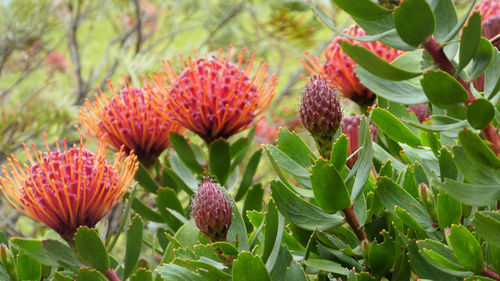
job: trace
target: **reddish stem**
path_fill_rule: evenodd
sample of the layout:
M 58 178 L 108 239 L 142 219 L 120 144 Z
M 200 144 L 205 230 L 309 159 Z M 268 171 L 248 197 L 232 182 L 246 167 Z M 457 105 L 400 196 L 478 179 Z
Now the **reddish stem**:
M 488 277 L 496 280 L 500 280 L 500 276 L 496 273 L 487 268 L 486 266 L 483 271 L 483 274 Z
M 448 73 L 453 76 L 456 74 L 456 70 L 451 61 L 449 60 L 444 52 L 443 48 L 439 45 L 437 43 L 431 35 L 428 41 L 422 44 L 427 53 L 433 58 L 434 62 L 438 65 L 440 69 Z M 490 124 L 489 126 L 481 131 L 483 136 L 492 144 L 490 146 L 494 153 L 498 155 L 500 154 L 500 136 L 497 129 Z M 469 94 L 469 98 L 466 103 L 466 105 L 471 103 L 476 99 L 472 93 L 469 84 L 467 83 L 457 74 L 456 80 L 467 90 Z
M 359 241 L 362 242 L 367 239 L 366 238 L 366 234 L 362 228 L 361 229 L 360 224 L 353 210 L 353 206 L 346 208 L 343 211 L 346 220 L 353 230 Z
M 108 269 L 108 271 L 106 273 L 106 277 L 111 281 L 121 281 L 114 271 L 112 269 Z

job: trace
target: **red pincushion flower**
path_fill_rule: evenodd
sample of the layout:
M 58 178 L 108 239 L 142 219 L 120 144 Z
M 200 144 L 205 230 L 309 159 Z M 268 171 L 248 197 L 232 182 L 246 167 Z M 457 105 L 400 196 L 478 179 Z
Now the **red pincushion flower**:
M 347 135 L 348 141 L 348 154 L 349 156 L 355 152 L 359 147 L 359 128 L 361 119 L 365 116 L 344 116 L 342 119 L 342 133 Z M 347 160 L 346 165 L 350 168 L 352 168 L 357 160 L 358 156 L 357 154 Z M 377 128 L 375 126 L 371 121 L 370 123 L 370 129 L 372 136 L 372 140 L 375 141 Z
M 70 242 L 79 225 L 92 227 L 108 213 L 119 201 L 128 189 L 137 169 L 136 156 L 131 153 L 128 157 L 122 148 L 116 155 L 113 163 L 106 161 L 107 146 L 100 140 L 95 154 L 87 149 L 88 142 L 84 145 L 81 139 L 79 146 L 68 147 L 65 138 L 64 143 L 64 148 L 61 152 L 57 141 L 57 151 L 51 151 L 46 141 L 47 152 L 43 153 L 37 151 L 33 144 L 33 155 L 25 145 L 25 150 L 31 166 L 24 164 L 23 169 L 14 155 L 7 159 L 10 173 L 6 166 L 1 166 L 5 178 L 0 177 L 0 188 L 8 201 L 16 208 L 27 216 L 40 221 L 57 232 L 66 240 Z
M 196 133 L 208 143 L 220 138 L 228 138 L 237 133 L 250 127 L 260 120 L 255 120 L 269 105 L 275 93 L 275 88 L 277 81 L 275 74 L 268 81 L 268 65 L 261 62 L 257 69 L 255 75 L 251 76 L 255 55 L 246 61 L 243 68 L 244 49 L 240 54 L 237 65 L 230 64 L 231 47 L 226 59 L 223 58 L 221 49 L 217 58 L 213 57 L 197 58 L 196 51 L 193 58 L 186 62 L 181 58 L 183 71 L 176 75 L 169 61 L 163 63 L 164 75 L 158 74 L 151 78 L 158 91 L 157 97 L 159 101 L 164 102 L 166 107 L 165 114 L 188 129 Z
M 491 17 L 497 16 L 500 15 L 500 2 L 497 0 L 483 0 L 474 8 L 479 11 L 480 11 L 482 18 L 483 22 Z
M 374 93 L 361 84 L 354 71 L 354 68 L 357 64 L 346 54 L 342 50 L 339 43 L 346 41 L 352 44 L 360 45 L 370 50 L 386 61 L 391 62 L 403 52 L 392 48 L 391 48 L 377 41 L 369 42 L 364 42 L 358 41 L 339 35 L 332 41 L 324 53 L 326 60 L 323 65 L 318 57 L 313 57 L 306 52 L 308 62 L 302 61 L 309 73 L 314 74 L 318 73 L 324 76 L 331 86 L 339 91 L 346 97 L 362 106 L 366 106 L 372 104 L 376 97 Z M 347 34 L 358 37 L 367 35 L 367 33 L 358 26 L 355 25 L 343 31 Z
M 196 194 L 192 203 L 192 208 L 191 215 L 194 219 L 199 230 L 213 241 L 225 241 L 229 227 L 230 227 L 232 218 L 232 205 L 219 185 L 212 182 L 209 177 L 205 177 L 204 181 L 200 186 Z
M 117 149 L 124 145 L 127 151 L 133 150 L 143 165 L 148 166 L 152 165 L 157 158 L 170 144 L 169 134 L 173 131 L 178 133 L 181 129 L 179 125 L 170 121 L 162 111 L 166 110 L 163 104 L 158 103 L 152 96 L 151 91 L 155 91 L 150 86 L 148 90 L 132 87 L 128 87 L 121 89 L 119 94 L 116 94 L 112 85 L 108 80 L 108 84 L 113 96 L 110 98 L 104 95 L 100 88 L 100 96 L 95 94 L 95 103 L 85 100 L 85 107 L 81 107 L 77 118 L 84 127 L 89 130 L 91 134 L 99 138 L 104 137 L 106 141 Z

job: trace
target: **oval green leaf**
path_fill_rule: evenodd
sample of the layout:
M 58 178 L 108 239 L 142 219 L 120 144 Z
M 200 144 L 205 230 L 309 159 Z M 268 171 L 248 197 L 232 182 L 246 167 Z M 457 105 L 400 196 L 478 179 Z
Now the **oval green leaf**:
M 485 165 L 493 168 L 500 169 L 500 160 L 485 142 L 476 134 L 469 130 L 464 130 L 459 133 L 459 138 L 461 143 L 467 154 L 477 161 Z
M 467 117 L 468 121 L 473 128 L 478 129 L 484 129 L 490 124 L 493 119 L 495 115 L 495 108 L 488 99 L 480 98 L 471 103 L 467 108 Z
M 402 2 L 398 8 L 394 12 L 394 21 L 396 28 L 396 30 L 401 39 L 408 44 L 415 47 L 424 42 L 436 31 L 436 19 L 431 7 L 426 0 L 407 0 Z
M 444 229 L 451 226 L 453 224 L 459 224 L 462 216 L 462 204 L 457 200 L 440 190 L 437 201 L 437 217 L 440 229 Z
M 380 130 L 389 137 L 395 141 L 405 143 L 415 148 L 421 145 L 420 139 L 402 122 L 396 117 L 391 113 L 384 109 L 376 108 L 373 109 L 371 119 Z
M 264 264 L 259 257 L 255 256 L 248 252 L 242 252 L 238 257 L 233 263 L 232 276 L 232 281 L 271 281 L 270 277 Z
M 467 269 L 476 273 L 483 272 L 485 264 L 483 253 L 480 244 L 464 225 L 453 225 L 449 231 L 446 235 L 447 240 L 453 251 L 458 261 Z
M 140 256 L 142 246 L 143 228 L 144 227 L 142 218 L 138 215 L 134 215 L 127 231 L 126 240 L 125 256 L 124 263 L 123 280 L 127 279 L 134 269 Z
M 349 207 L 351 203 L 347 188 L 342 178 L 336 168 L 321 157 L 312 168 L 312 172 L 310 178 L 315 198 L 319 206 L 327 213 L 334 213 Z
M 104 245 L 96 231 L 87 227 L 79 227 L 75 236 L 74 241 L 76 250 L 82 261 L 94 268 L 102 272 L 106 272 L 110 266 L 110 262 L 108 254 Z
M 481 15 L 479 11 L 476 11 L 469 19 L 467 26 L 465 26 L 463 30 L 462 35 L 460 42 L 459 66 L 457 71 L 461 71 L 470 61 L 476 53 L 480 43 L 481 33 Z
M 209 160 L 210 170 L 212 174 L 214 174 L 221 185 L 225 185 L 229 175 L 231 159 L 230 152 L 230 147 L 228 142 L 223 139 L 219 139 L 211 143 L 209 151 Z
M 352 0 L 333 0 L 340 8 L 352 16 L 358 18 L 366 20 L 375 20 L 380 19 L 387 15 L 391 13 L 391 10 L 385 8 L 375 3 L 370 0 L 357 0 L 353 2 Z
M 446 108 L 454 106 L 460 103 L 464 102 L 468 99 L 469 95 L 466 89 L 454 78 L 449 74 L 443 71 L 439 70 L 429 71 L 424 74 L 421 83 L 424 92 L 430 101 L 437 106 L 442 108 Z
M 481 38 L 480 41 L 479 46 L 473 59 L 472 69 L 469 80 L 472 81 L 478 78 L 491 64 L 493 60 L 494 56 L 494 48 L 492 44 L 489 40 L 485 38 Z
M 182 161 L 190 170 L 194 172 L 199 174 L 203 172 L 203 168 L 201 166 L 198 162 L 194 153 L 191 147 L 185 138 L 179 134 L 175 132 L 170 132 L 170 138 L 172 145 Z
M 487 213 L 480 212 L 476 212 L 474 216 L 473 224 L 476 230 L 480 237 L 493 246 L 500 249 L 500 235 L 498 235 L 500 232 L 500 221 Z

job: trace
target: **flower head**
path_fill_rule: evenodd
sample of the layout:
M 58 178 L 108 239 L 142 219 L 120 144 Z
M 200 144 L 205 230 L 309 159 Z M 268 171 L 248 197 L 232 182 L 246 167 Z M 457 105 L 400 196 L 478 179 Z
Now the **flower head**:
M 150 87 L 147 90 L 128 86 L 120 90 L 117 95 L 112 84 L 108 81 L 109 88 L 112 93 L 112 98 L 105 96 L 99 87 L 100 95 L 95 94 L 95 103 L 85 100 L 85 106 L 81 107 L 77 119 L 90 133 L 98 138 L 103 138 L 117 150 L 124 144 L 127 152 L 133 150 L 141 162 L 146 166 L 152 165 L 157 158 L 170 144 L 170 140 L 169 135 L 172 131 L 176 132 L 180 131 L 180 126 L 168 119 L 166 115 L 161 113 L 167 109 L 163 105 L 152 98 L 151 92 L 155 90 Z
M 341 123 L 342 117 L 342 110 L 341 105 L 334 90 L 330 87 L 323 77 L 319 76 L 313 76 L 304 90 L 299 110 L 299 115 L 303 125 L 311 134 L 315 140 L 321 155 L 326 158 L 329 158 L 331 151 L 333 138 L 337 130 Z
M 33 146 L 33 155 L 25 145 L 24 147 L 31 166 L 25 164 L 21 165 L 13 155 L 7 159 L 9 168 L 2 166 L 2 171 L 5 177 L 0 177 L 0 188 L 6 198 L 13 206 L 26 215 L 43 223 L 57 232 L 67 241 L 71 241 L 78 227 L 83 226 L 93 227 L 100 220 L 116 205 L 128 189 L 137 169 L 136 156 L 131 153 L 128 157 L 123 150 L 116 154 L 114 162 L 106 162 L 107 145 L 100 140 L 95 154 L 87 149 L 88 141 L 84 144 L 81 139 L 79 145 L 68 146 L 65 138 L 63 150 L 56 141 L 57 151 L 51 151 L 46 141 L 47 152 L 41 153 Z
M 211 182 L 210 178 L 206 177 L 200 186 L 193 200 L 192 205 L 191 217 L 193 217 L 199 230 L 213 241 L 226 241 L 227 232 L 231 224 L 232 216 L 232 205 L 219 185 Z
M 492 39 L 496 36 L 496 40 L 492 41 L 493 46 L 500 50 L 500 38 L 497 37 L 500 34 L 500 2 L 497 0 L 483 0 L 474 8 L 481 13 L 482 19 L 482 36 L 488 39 Z
M 348 140 L 348 154 L 349 156 L 358 150 L 359 146 L 359 128 L 361 120 L 364 116 L 346 116 L 342 118 L 342 132 L 347 136 Z M 351 168 L 352 168 L 357 160 L 358 157 L 357 154 L 348 159 L 346 165 Z M 370 123 L 370 129 L 372 136 L 372 140 L 375 141 L 377 128 L 375 126 L 371 121 Z
M 196 53 L 186 62 L 181 58 L 183 69 L 179 74 L 175 73 L 170 62 L 163 62 L 164 75 L 156 74 L 152 79 L 158 91 L 156 96 L 160 101 L 164 102 L 166 107 L 165 114 L 188 129 L 196 133 L 208 143 L 220 138 L 228 138 L 237 133 L 248 128 L 257 122 L 256 118 L 266 109 L 274 96 L 277 79 L 274 75 L 268 80 L 267 65 L 262 62 L 259 65 L 255 74 L 251 77 L 255 54 L 243 64 L 244 60 L 244 49 L 240 55 L 236 65 L 230 63 L 231 53 L 231 48 L 226 58 L 224 58 L 220 49 L 218 57 L 206 57 L 198 58 Z
M 430 117 L 430 113 L 427 104 L 417 104 L 415 105 L 411 105 L 407 108 L 409 112 L 413 112 L 421 123 L 425 121 L 426 119 Z
M 386 61 L 390 62 L 403 53 L 401 51 L 391 48 L 377 41 L 369 42 L 362 42 L 347 38 L 340 35 L 334 38 L 324 53 L 326 60 L 323 65 L 319 58 L 315 58 L 306 52 L 307 59 L 310 66 L 304 61 L 302 61 L 309 73 L 313 74 L 318 73 L 324 76 L 331 86 L 339 91 L 344 96 L 362 106 L 371 105 L 375 99 L 375 94 L 361 84 L 354 71 L 356 64 L 341 48 L 339 43 L 346 41 L 352 44 L 360 45 L 370 50 Z M 367 33 L 358 26 L 355 25 L 343 31 L 347 34 L 358 37 L 367 35 Z

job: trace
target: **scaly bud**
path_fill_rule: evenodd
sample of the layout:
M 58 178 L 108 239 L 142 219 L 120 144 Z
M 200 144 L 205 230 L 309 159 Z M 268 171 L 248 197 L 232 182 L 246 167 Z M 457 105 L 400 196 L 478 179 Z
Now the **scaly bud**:
M 342 110 L 341 105 L 334 90 L 328 84 L 322 76 L 313 76 L 305 88 L 300 105 L 299 112 L 300 118 L 304 126 L 311 134 L 315 141 L 320 153 L 324 158 L 329 159 L 332 147 L 333 138 L 337 130 L 341 123 L 342 117 Z
M 214 184 L 208 177 L 205 177 L 204 181 L 200 186 L 192 203 L 192 208 L 191 215 L 194 219 L 199 230 L 210 239 L 214 242 L 217 241 L 225 241 L 229 227 L 230 227 L 232 218 L 232 204 L 226 197 L 225 193 L 218 184 Z

